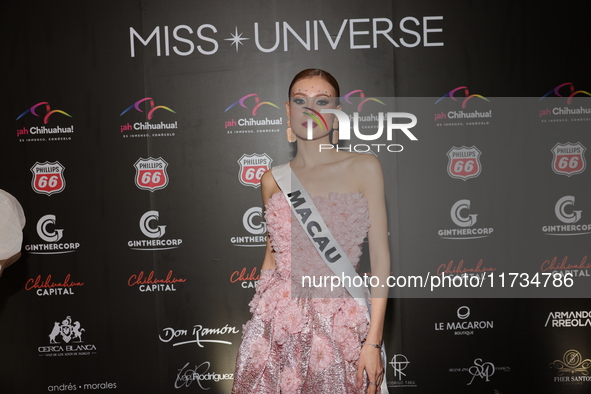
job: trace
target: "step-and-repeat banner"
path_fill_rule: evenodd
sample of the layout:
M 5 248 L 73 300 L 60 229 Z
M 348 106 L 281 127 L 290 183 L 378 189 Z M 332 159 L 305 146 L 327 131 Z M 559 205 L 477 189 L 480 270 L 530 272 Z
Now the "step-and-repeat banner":
M 259 182 L 264 171 L 291 159 L 296 151 L 285 139 L 287 89 L 292 77 L 303 68 L 323 68 L 334 74 L 341 86 L 343 109 L 350 116 L 350 137 L 337 147 L 378 156 L 384 169 L 394 279 L 385 330 L 388 387 L 395 393 L 588 393 L 591 389 L 591 303 L 588 298 L 591 272 L 591 171 L 586 167 L 591 145 L 591 79 L 585 59 L 587 14 L 556 2 L 386 1 L 295 2 L 239 1 L 226 2 L 134 0 L 85 3 L 72 1 L 48 2 L 27 0 L 12 4 L 1 16 L 4 74 L 1 82 L 0 187 L 18 198 L 26 215 L 22 256 L 0 279 L 0 392 L 228 393 L 232 387 L 235 358 L 262 263 L 266 232 Z M 362 272 L 370 271 L 365 250 Z

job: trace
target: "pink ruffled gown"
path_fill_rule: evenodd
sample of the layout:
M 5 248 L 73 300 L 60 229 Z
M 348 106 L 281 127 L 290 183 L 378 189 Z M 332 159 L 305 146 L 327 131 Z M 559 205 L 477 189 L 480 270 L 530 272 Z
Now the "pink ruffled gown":
M 275 193 L 267 204 L 265 216 L 275 255 L 276 269 L 262 271 L 255 295 L 250 304 L 252 317 L 243 328 L 243 340 L 238 353 L 232 393 L 263 394 L 302 394 L 313 393 L 360 394 L 366 392 L 366 383 L 357 389 L 356 376 L 361 345 L 367 334 L 369 327 L 366 317 L 366 308 L 361 306 L 343 288 L 340 299 L 332 292 L 330 298 L 322 298 L 303 296 L 300 284 L 302 275 L 334 275 L 321 258 L 299 224 L 292 215 L 290 207 L 282 193 Z M 329 229 L 356 268 L 361 254 L 361 245 L 370 226 L 367 201 L 360 193 L 332 193 L 327 197 L 313 197 L 314 202 Z

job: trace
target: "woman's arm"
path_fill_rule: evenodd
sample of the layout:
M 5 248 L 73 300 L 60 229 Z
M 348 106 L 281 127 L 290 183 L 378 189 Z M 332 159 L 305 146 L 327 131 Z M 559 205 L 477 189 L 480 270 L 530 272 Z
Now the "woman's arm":
M 261 179 L 261 190 L 263 203 L 266 208 L 269 200 L 275 193 L 280 191 L 272 175 L 271 171 L 266 171 L 263 175 Z M 269 234 L 267 232 L 266 240 L 266 249 L 264 258 L 262 266 L 262 270 L 271 269 L 275 269 L 275 262 L 273 249 L 271 245 Z
M 371 289 L 372 300 L 371 307 L 371 320 L 366 342 L 361 351 L 358 373 L 358 384 L 362 385 L 363 370 L 366 370 L 370 382 L 377 383 L 368 387 L 368 393 L 374 393 L 379 392 L 379 387 L 384 375 L 384 367 L 381 355 L 381 350 L 368 344 L 382 345 L 384 318 L 387 304 L 388 288 L 385 284 L 390 273 L 390 259 L 383 175 L 380 163 L 377 158 L 372 155 L 361 155 L 355 159 L 353 172 L 355 177 L 359 182 L 360 190 L 368 201 L 369 215 L 371 222 L 371 226 L 368 233 L 371 274 L 379 279 L 380 286 Z

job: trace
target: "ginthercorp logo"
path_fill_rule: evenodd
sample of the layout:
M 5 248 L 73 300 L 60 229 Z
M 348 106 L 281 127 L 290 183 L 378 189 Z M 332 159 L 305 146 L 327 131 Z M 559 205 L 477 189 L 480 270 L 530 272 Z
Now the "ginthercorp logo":
M 461 126 L 466 125 L 470 126 L 481 125 L 488 125 L 492 115 L 492 110 L 482 111 L 475 109 L 471 111 L 467 110 L 470 104 L 481 101 L 490 102 L 489 99 L 479 94 L 471 94 L 467 86 L 460 86 L 451 90 L 434 102 L 435 108 L 441 107 L 446 108 L 434 114 L 434 120 L 437 126 Z
M 55 322 L 48 336 L 49 340 L 47 345 L 38 346 L 38 355 L 48 357 L 71 356 L 82 356 L 96 354 L 97 350 L 96 345 L 86 343 L 81 339 L 86 330 L 81 325 L 80 321 L 75 321 L 68 315 L 64 320 Z
M 568 328 L 577 327 L 591 327 L 591 311 L 556 311 L 554 312 L 550 312 L 545 323 L 544 327 L 570 327 Z
M 159 224 L 160 215 L 158 211 L 151 210 L 144 213 L 139 220 L 139 228 L 143 235 L 149 239 L 134 240 L 128 241 L 128 246 L 133 250 L 145 251 L 164 250 L 176 249 L 183 243 L 182 239 L 163 238 L 166 233 L 166 225 L 162 224 Z
M 164 189 L 169 184 L 169 179 L 167 171 L 168 164 L 162 157 L 156 158 L 150 157 L 146 159 L 142 158 L 138 159 L 134 165 L 136 170 L 135 179 L 135 183 L 138 188 L 144 190 L 148 190 L 152 192 L 156 190 Z
M 476 146 L 466 147 L 467 146 L 457 147 L 453 146 L 447 153 L 448 159 L 449 159 L 447 169 L 448 175 L 453 178 L 465 180 L 477 177 L 480 175 L 482 168 L 480 160 L 481 152 Z
M 246 231 L 252 235 L 246 236 L 235 236 L 230 238 L 231 243 L 235 246 L 246 247 L 259 247 L 266 246 L 266 224 L 263 215 L 263 211 L 261 207 L 251 207 L 243 214 L 242 223 Z
M 66 186 L 64 175 L 65 167 L 58 161 L 52 162 L 46 161 L 42 163 L 36 162 L 30 169 L 33 175 L 31 183 L 33 191 L 39 194 L 45 194 L 49 196 L 62 192 Z
M 586 149 L 580 142 L 574 143 L 567 142 L 569 143 L 557 143 L 551 150 L 553 154 L 552 169 L 556 174 L 570 176 L 582 173 L 586 167 L 586 163 L 584 154 Z
M 125 109 L 120 115 L 122 117 L 129 117 L 128 113 L 133 111 L 141 113 L 145 115 L 145 121 L 130 123 L 120 125 L 120 131 L 124 138 L 143 137 L 161 137 L 176 136 L 174 130 L 178 129 L 178 121 L 170 122 L 163 122 L 165 121 L 156 122 L 153 120 L 158 110 L 158 114 L 167 112 L 177 114 L 174 110 L 167 106 L 161 105 L 156 105 L 154 99 L 150 97 L 146 97 L 137 101 Z
M 71 136 L 74 132 L 74 125 L 65 126 L 61 125 L 53 126 L 47 126 L 51 117 L 52 123 L 55 121 L 62 121 L 66 118 L 73 118 L 70 114 L 62 110 L 56 109 L 51 109 L 49 102 L 39 102 L 20 114 L 16 119 L 17 121 L 24 117 L 23 122 L 33 119 L 31 115 L 39 119 L 43 119 L 43 125 L 35 124 L 37 125 L 24 125 L 16 130 L 16 134 L 20 142 L 34 142 L 67 140 L 71 140 Z M 58 115 L 57 117 L 53 115 Z
M 80 246 L 80 243 L 76 242 L 58 242 L 64 237 L 64 230 L 57 225 L 57 217 L 53 214 L 48 214 L 43 216 L 37 221 L 36 228 L 37 234 L 41 240 L 45 241 L 45 243 L 31 244 L 26 244 L 24 249 L 31 254 L 51 255 L 54 254 L 62 254 L 75 252 Z
M 453 239 L 457 240 L 468 239 L 474 239 L 488 237 L 493 233 L 494 229 L 490 227 L 485 228 L 481 227 L 474 227 L 477 221 L 478 215 L 475 213 L 471 213 L 471 201 L 467 199 L 461 199 L 453 204 L 450 211 L 450 217 L 454 224 L 460 228 L 444 229 L 438 230 L 438 235 L 443 239 Z
M 232 118 L 224 122 L 224 126 L 227 134 L 250 134 L 259 133 L 278 132 L 282 129 L 277 126 L 283 126 L 283 121 L 282 116 L 278 117 L 270 117 L 266 116 L 262 118 L 263 115 L 257 115 L 260 108 L 270 107 L 274 109 L 270 112 L 265 110 L 266 115 L 276 113 L 276 110 L 281 110 L 277 105 L 269 101 L 262 101 L 257 93 L 251 93 L 242 97 L 230 105 L 225 109 L 224 113 L 230 113 L 237 112 L 239 115 L 241 112 L 235 110 L 239 107 L 246 109 L 250 117 L 239 117 L 236 119 Z M 272 126 L 269 128 L 266 126 Z
M 444 16 L 405 16 L 395 20 L 383 17 L 368 18 L 355 16 L 354 18 L 337 21 L 332 19 L 328 25 L 321 19 L 299 21 L 296 25 L 287 21 L 269 21 L 266 16 L 262 23 L 256 22 L 247 26 L 234 25 L 234 29 L 218 33 L 218 28 L 209 22 L 196 26 L 181 25 L 171 26 L 155 26 L 153 30 L 142 34 L 132 27 L 129 28 L 130 57 L 136 57 L 137 50 L 147 47 L 143 52 L 158 56 L 177 56 L 184 57 L 192 55 L 210 56 L 216 54 L 222 45 L 227 47 L 235 46 L 235 50 L 243 49 L 251 53 L 257 50 L 263 53 L 271 53 L 277 51 L 289 52 L 305 50 L 311 52 L 317 51 L 369 49 L 429 47 L 445 46 L 441 36 Z M 370 43 L 360 43 L 359 34 L 374 38 Z M 229 22 L 224 17 L 224 25 Z M 227 38 L 218 38 L 219 34 Z
M 494 325 L 494 321 L 476 320 L 468 320 L 470 313 L 469 307 L 465 306 L 460 306 L 457 311 L 457 316 L 460 321 L 448 322 L 439 322 L 435 323 L 435 331 L 454 331 L 454 335 L 474 335 L 475 331 L 489 329 L 493 329 Z
M 582 210 L 578 209 L 575 209 L 575 196 L 568 195 L 560 198 L 556 203 L 554 207 L 554 211 L 556 218 L 563 224 L 553 225 L 546 225 L 542 227 L 543 233 L 547 235 L 560 236 L 574 236 L 591 234 L 591 224 L 587 223 L 583 224 L 578 223 L 582 218 Z
M 416 381 L 408 379 L 405 370 L 410 366 L 410 362 L 406 356 L 402 354 L 395 354 L 392 358 L 389 364 L 393 369 L 394 373 L 394 379 L 387 382 L 387 386 L 390 387 L 402 388 L 405 387 L 417 387 Z
M 237 162 L 240 166 L 238 176 L 240 183 L 246 186 L 250 186 L 255 188 L 259 188 L 262 175 L 271 168 L 272 159 L 265 153 L 261 154 L 252 153 L 251 155 L 243 154 Z
M 556 376 L 554 376 L 554 383 L 576 383 L 591 382 L 591 376 L 589 376 L 589 370 L 591 367 L 591 359 L 584 359 L 580 352 L 574 349 L 569 349 L 563 355 L 562 359 L 557 359 L 550 363 L 550 368 L 556 371 Z

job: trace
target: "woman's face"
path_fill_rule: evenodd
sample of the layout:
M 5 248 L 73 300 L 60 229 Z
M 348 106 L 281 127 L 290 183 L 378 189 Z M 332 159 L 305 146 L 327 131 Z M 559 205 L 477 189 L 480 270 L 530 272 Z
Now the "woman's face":
M 286 108 L 291 127 L 293 131 L 299 139 L 308 140 L 316 140 L 327 136 L 333 128 L 334 115 L 326 113 L 322 114 L 319 112 L 323 109 L 338 109 L 336 103 L 337 101 L 335 89 L 327 81 L 320 77 L 312 77 L 299 80 L 294 84 L 290 93 L 290 101 L 286 104 Z

